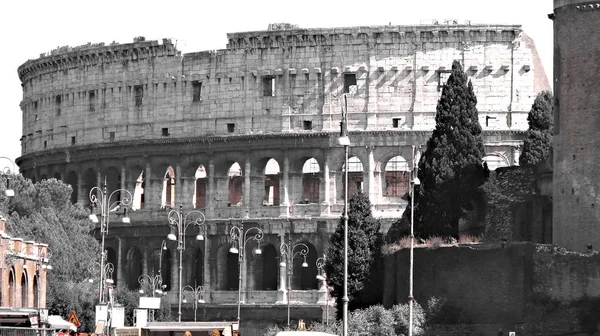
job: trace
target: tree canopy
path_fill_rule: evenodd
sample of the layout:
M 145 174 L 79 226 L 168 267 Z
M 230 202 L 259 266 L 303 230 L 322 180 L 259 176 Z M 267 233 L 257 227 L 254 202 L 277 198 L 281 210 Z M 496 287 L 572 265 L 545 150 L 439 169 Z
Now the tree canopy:
M 550 157 L 552 150 L 553 120 L 553 97 L 551 91 L 541 91 L 536 97 L 528 115 L 529 128 L 526 133 L 522 152 L 518 162 L 522 165 L 529 164 L 535 164 L 546 160 Z

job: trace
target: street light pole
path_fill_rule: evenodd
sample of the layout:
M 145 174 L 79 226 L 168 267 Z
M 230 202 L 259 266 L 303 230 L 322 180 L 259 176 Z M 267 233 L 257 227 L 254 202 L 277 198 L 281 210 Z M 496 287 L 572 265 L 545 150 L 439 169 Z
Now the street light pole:
M 254 253 L 258 255 L 262 254 L 262 250 L 260 248 L 260 243 L 265 235 L 259 227 L 251 227 L 244 232 L 243 223 L 239 226 L 233 226 L 230 230 L 231 243 L 232 245 L 229 251 L 231 253 L 238 254 L 238 297 L 237 318 L 238 324 L 240 323 L 241 307 L 242 276 L 243 271 L 242 267 L 245 263 L 245 251 L 246 243 L 251 240 L 255 240 L 257 243 L 257 248 Z M 247 236 L 250 231 L 257 231 L 249 237 Z
M 195 239 L 199 241 L 204 240 L 204 235 L 202 229 L 204 227 L 205 217 L 203 213 L 197 210 L 189 211 L 184 217 L 182 207 L 181 205 L 179 211 L 175 210 L 171 210 L 168 215 L 168 219 L 171 231 L 167 237 L 170 240 L 178 240 L 179 262 L 179 275 L 178 298 L 178 321 L 181 322 L 182 310 L 181 312 L 182 296 L 182 266 L 183 252 L 185 249 L 185 234 L 187 227 L 191 224 L 198 226 L 198 234 Z M 188 222 L 188 216 L 197 216 L 196 218 Z
M 6 184 L 5 195 L 8 197 L 13 197 L 14 195 L 14 190 L 10 189 L 10 175 L 15 172 L 16 172 L 16 168 L 14 162 L 10 159 L 7 157 L 0 156 L 0 159 L 6 160 L 10 162 L 12 166 L 12 171 L 9 166 L 7 166 L 3 167 L 1 174 L 1 176 L 6 178 Z
M 287 263 L 287 287 L 288 291 L 287 304 L 287 324 L 290 328 L 290 312 L 291 290 L 291 282 L 293 271 L 293 258 L 297 255 L 301 255 L 304 259 L 302 265 L 305 269 L 308 265 L 306 261 L 306 257 L 309 251 L 309 249 L 307 245 L 303 243 L 297 243 L 292 246 L 291 237 L 291 233 L 288 239 L 288 243 L 281 243 L 280 249 L 282 257 L 282 261 L 279 265 L 285 267 Z
M 40 244 L 38 247 L 36 263 L 37 284 L 37 288 L 38 302 L 36 303 L 38 308 L 38 317 L 40 313 L 42 308 L 41 288 L 42 282 L 41 280 L 42 274 L 42 270 L 51 270 L 52 266 L 49 264 L 49 260 L 52 254 L 50 249 L 44 244 Z
M 184 287 L 183 290 L 184 295 L 189 294 L 193 297 L 194 317 L 194 322 L 198 321 L 197 320 L 197 313 L 198 303 L 205 303 L 205 302 L 203 298 L 205 291 L 204 287 L 202 286 L 197 286 L 197 284 L 195 281 L 195 287 L 189 286 L 189 285 Z M 183 303 L 186 303 L 185 297 L 184 299 Z
M 326 296 L 326 325 L 329 326 L 329 286 L 327 283 L 327 277 L 324 270 L 327 258 L 324 254 L 323 257 L 318 258 L 316 261 L 316 266 L 318 270 L 319 274 L 317 275 L 317 279 L 323 282 L 324 288 L 325 286 Z
M 408 296 L 409 304 L 409 329 L 408 336 L 413 336 L 413 303 L 414 299 L 413 292 L 413 280 L 414 276 L 413 272 L 414 264 L 414 211 L 415 185 L 420 185 L 420 182 L 417 176 L 417 170 L 415 162 L 415 147 L 413 144 L 412 149 L 412 166 L 410 186 L 411 188 L 411 213 L 410 236 L 410 255 L 409 278 L 409 298 Z
M 344 276 L 343 287 L 344 287 L 342 300 L 343 304 L 343 328 L 342 336 L 348 336 L 348 306 L 349 302 L 348 291 L 348 154 L 350 143 L 347 126 L 347 98 L 345 94 L 342 96 L 343 100 L 342 111 L 341 131 L 340 136 L 338 139 L 338 144 L 344 147 L 344 208 L 343 212 L 344 234 Z
M 129 223 L 130 219 L 127 215 L 127 208 L 131 204 L 133 197 L 131 193 L 124 189 L 116 189 L 107 196 L 107 187 L 106 176 L 105 176 L 103 189 L 102 190 L 98 187 L 93 187 L 89 193 L 89 198 L 92 206 L 92 210 L 89 217 L 92 222 L 96 223 L 100 222 L 101 243 L 100 279 L 99 299 L 100 303 L 104 303 L 104 289 L 105 269 L 104 264 L 107 258 L 107 255 L 105 249 L 105 237 L 108 231 L 110 213 L 114 211 L 122 205 L 124 208 L 124 215 L 122 219 L 122 223 Z M 122 199 L 118 199 L 111 204 L 111 200 L 115 194 L 119 196 L 124 192 L 126 196 Z M 100 221 L 99 221 L 94 209 L 99 206 L 100 208 Z
M 166 292 L 162 291 L 166 288 L 166 285 L 162 285 L 162 278 L 160 274 L 156 274 L 152 273 L 152 275 L 143 274 L 138 277 L 138 282 L 140 285 L 139 294 L 145 294 L 144 288 L 146 287 L 152 293 L 152 297 L 155 297 L 155 294 L 162 295 L 166 295 Z M 154 321 L 154 309 L 152 309 L 151 321 Z

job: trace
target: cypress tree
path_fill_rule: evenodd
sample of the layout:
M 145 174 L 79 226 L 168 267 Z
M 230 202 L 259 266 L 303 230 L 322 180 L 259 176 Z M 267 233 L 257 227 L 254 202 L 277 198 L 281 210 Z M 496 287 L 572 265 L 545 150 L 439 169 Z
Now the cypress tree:
M 553 118 L 553 108 L 552 103 L 553 97 L 551 91 L 542 91 L 536 97 L 528 115 L 529 128 L 526 134 L 521 155 L 518 162 L 522 165 L 529 164 L 535 164 L 546 160 L 550 157 L 552 150 Z

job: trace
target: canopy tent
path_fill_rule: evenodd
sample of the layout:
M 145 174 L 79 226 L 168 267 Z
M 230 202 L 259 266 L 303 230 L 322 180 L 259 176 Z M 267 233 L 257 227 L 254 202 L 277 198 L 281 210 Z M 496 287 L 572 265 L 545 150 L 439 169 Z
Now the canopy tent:
M 60 316 L 56 315 L 49 315 L 48 318 L 48 323 L 52 329 L 65 329 L 75 331 L 77 331 L 77 327 L 72 323 L 69 322 L 65 320 Z

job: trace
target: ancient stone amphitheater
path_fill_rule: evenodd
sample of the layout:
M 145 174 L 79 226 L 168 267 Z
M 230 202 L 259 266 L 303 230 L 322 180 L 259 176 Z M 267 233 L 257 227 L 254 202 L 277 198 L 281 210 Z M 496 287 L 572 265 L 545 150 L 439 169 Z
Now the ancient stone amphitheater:
M 267 320 L 278 318 L 257 313 L 261 309 L 271 309 L 286 299 L 279 290 L 286 287 L 285 269 L 279 266 L 281 242 L 305 242 L 310 249 L 305 269 L 300 258 L 294 263 L 292 300 L 304 302 L 294 318 L 310 316 L 309 308 L 320 310 L 325 301 L 316 278 L 316 259 L 324 254 L 343 208 L 344 150 L 337 145 L 342 111 L 347 106 L 351 144 L 348 165 L 350 194 L 362 190 L 370 197 L 375 215 L 383 219 L 386 229 L 405 209 L 413 145 L 422 150 L 433 128 L 436 105 L 453 60 L 460 59 L 476 91 L 489 167 L 517 164 L 529 110 L 537 91 L 550 88 L 534 45 L 518 25 L 479 25 L 449 21 L 413 26 L 378 26 L 318 29 L 303 29 L 287 24 L 270 25 L 268 30 L 228 34 L 226 49 L 181 54 L 174 40 L 146 41 L 142 36 L 127 44 L 92 44 L 76 47 L 63 47 L 24 63 L 18 70 L 23 89 L 21 107 L 23 115 L 22 156 L 17 160 L 22 173 L 33 180 L 57 177 L 73 186 L 73 201 L 89 204 L 89 189 L 107 183 L 108 192 L 124 187 L 134 195 L 130 224 L 121 223 L 121 212 L 113 212 L 107 238 L 108 259 L 116 266 L 116 284 L 138 289 L 138 275 L 161 271 L 173 303 L 177 302 L 178 256 L 175 244 L 167 243 L 167 250 L 161 253 L 161 243 L 169 232 L 167 217 L 169 209 L 202 210 L 206 217 L 207 240 L 195 242 L 196 231 L 189 229 L 183 260 L 183 284 L 205 286 L 204 318 L 235 317 L 238 283 L 238 258 L 229 252 L 231 225 L 258 226 L 265 232 L 261 256 L 248 252 L 242 267 L 242 316 L 255 315 Z M 184 320 L 192 315 L 191 305 L 184 310 Z

